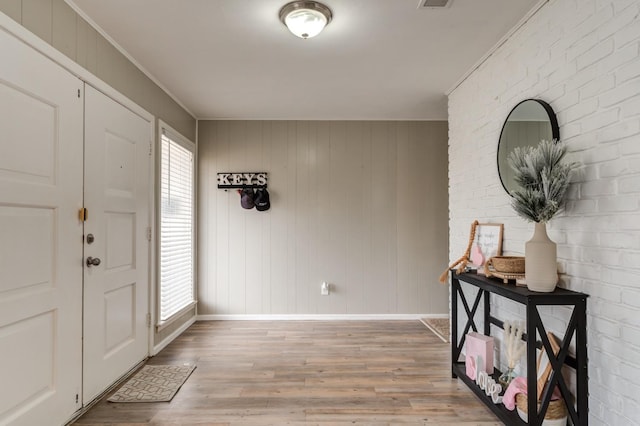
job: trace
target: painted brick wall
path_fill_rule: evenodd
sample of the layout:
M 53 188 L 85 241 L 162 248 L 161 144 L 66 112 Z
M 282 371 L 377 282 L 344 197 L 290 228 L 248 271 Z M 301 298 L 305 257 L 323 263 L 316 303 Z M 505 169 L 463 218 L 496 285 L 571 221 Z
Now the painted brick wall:
M 495 157 L 502 123 L 514 105 L 525 98 L 540 98 L 550 103 L 558 117 L 561 137 L 568 145 L 571 159 L 584 164 L 571 189 L 566 212 L 549 223 L 549 234 L 557 243 L 562 286 L 591 294 L 588 303 L 588 334 L 590 409 L 590 425 L 640 425 L 640 52 L 640 2 L 636 0 L 550 0 L 459 86 L 449 96 L 450 144 L 449 148 L 450 220 L 450 260 L 456 260 L 465 249 L 472 220 L 505 223 L 504 248 L 507 254 L 524 254 L 524 242 L 532 236 L 533 226 L 514 215 L 498 177 Z M 555 308 L 544 311 L 545 326 L 561 335 L 569 316 L 567 308 Z M 496 315 L 503 318 L 523 317 L 522 306 L 495 299 Z

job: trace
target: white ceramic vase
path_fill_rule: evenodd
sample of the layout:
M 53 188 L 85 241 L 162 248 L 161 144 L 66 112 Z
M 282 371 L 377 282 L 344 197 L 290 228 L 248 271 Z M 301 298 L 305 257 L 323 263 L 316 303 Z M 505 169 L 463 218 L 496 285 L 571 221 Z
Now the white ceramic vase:
M 555 243 L 548 237 L 545 223 L 535 223 L 535 230 L 532 238 L 525 245 L 525 277 L 527 286 L 529 290 L 539 292 L 553 292 L 558 281 L 557 264 L 557 248 Z

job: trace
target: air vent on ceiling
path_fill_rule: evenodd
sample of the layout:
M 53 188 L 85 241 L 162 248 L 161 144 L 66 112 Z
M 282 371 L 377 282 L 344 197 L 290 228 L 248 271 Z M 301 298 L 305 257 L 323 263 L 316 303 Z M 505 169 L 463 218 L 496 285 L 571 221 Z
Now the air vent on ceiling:
M 419 0 L 418 8 L 440 8 L 448 6 L 448 4 L 452 0 Z

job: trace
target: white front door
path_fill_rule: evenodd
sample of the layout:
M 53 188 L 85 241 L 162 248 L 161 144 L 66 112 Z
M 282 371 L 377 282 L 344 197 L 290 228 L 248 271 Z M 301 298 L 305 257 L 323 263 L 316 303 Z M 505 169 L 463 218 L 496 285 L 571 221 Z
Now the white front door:
M 149 310 L 149 243 L 147 239 L 151 188 L 150 175 L 152 124 L 115 101 L 87 85 L 85 91 L 85 180 L 84 197 L 87 214 L 84 230 L 85 236 L 84 248 L 85 262 L 93 260 L 95 264 L 85 267 L 84 282 L 83 400 L 86 405 L 110 385 L 148 355 L 148 339 L 147 314 Z
M 77 213 L 82 206 L 83 98 L 81 81 L 34 50 L 0 29 L 0 114 L 0 425 L 55 425 L 65 423 L 80 406 L 81 379 L 82 285 L 82 224 Z

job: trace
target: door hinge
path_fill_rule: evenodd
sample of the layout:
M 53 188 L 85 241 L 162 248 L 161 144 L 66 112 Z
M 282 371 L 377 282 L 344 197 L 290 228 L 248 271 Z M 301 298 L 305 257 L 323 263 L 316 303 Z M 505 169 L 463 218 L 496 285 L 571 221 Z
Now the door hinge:
M 85 208 L 81 208 L 79 211 L 79 219 L 84 222 L 85 221 L 87 220 L 88 214 L 88 210 Z
M 78 89 L 77 94 L 78 98 L 82 97 L 81 96 L 81 91 L 82 90 Z
M 146 319 L 147 327 L 151 327 L 151 314 L 149 313 L 146 314 Z
M 149 156 L 153 155 L 152 154 L 152 143 L 150 140 L 149 145 Z
M 75 402 L 76 404 L 79 403 L 79 394 L 76 394 L 75 397 Z
M 147 240 L 150 241 L 151 241 L 152 237 L 152 232 L 151 227 L 147 227 Z

